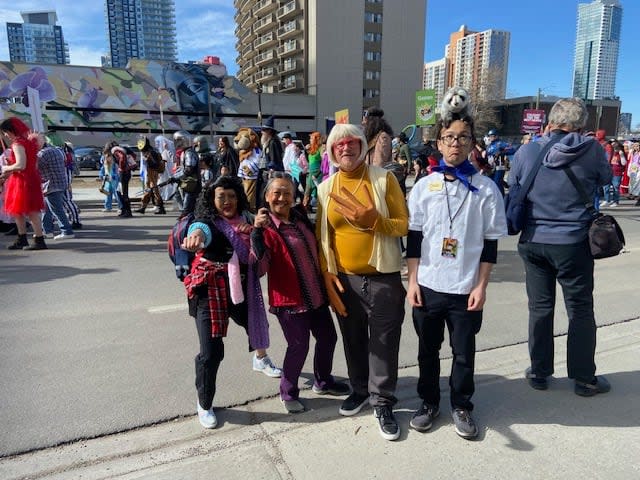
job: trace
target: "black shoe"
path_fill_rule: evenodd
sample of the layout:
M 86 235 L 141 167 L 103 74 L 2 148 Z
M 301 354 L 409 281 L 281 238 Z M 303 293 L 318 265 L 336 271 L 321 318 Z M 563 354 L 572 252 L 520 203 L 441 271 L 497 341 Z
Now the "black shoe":
M 385 439 L 392 441 L 398 439 L 400 435 L 400 429 L 392 410 L 392 407 L 388 405 L 383 405 L 385 406 L 374 407 L 374 415 L 377 419 L 381 436 Z
M 72 225 L 72 229 L 76 230 L 77 229 L 82 229 L 83 225 L 79 222 L 73 222 Z
M 439 406 L 433 406 L 423 403 L 420 407 L 414 414 L 410 422 L 410 426 L 419 432 L 423 432 L 427 431 L 431 428 L 433 421 L 439 414 Z
M 369 399 L 369 395 L 362 395 L 354 392 L 345 399 L 342 404 L 339 410 L 339 413 L 344 416 L 352 416 L 357 414 L 367 404 Z
M 532 373 L 531 366 L 525 370 L 525 377 L 531 387 L 537 390 L 548 390 L 548 382 L 547 377 L 538 376 Z
M 155 214 L 166 214 L 166 211 L 164 207 L 158 207 L 154 213 Z
M 467 439 L 472 439 L 478 436 L 478 430 L 468 410 L 460 408 L 455 408 L 452 412 L 452 416 L 456 432 L 460 437 Z
M 136 213 L 144 214 L 146 209 L 145 207 L 141 207 L 141 208 L 135 210 Z
M 14 243 L 6 247 L 10 250 L 21 250 L 29 245 L 26 234 L 19 234 Z
M 312 388 L 313 392 L 319 395 L 323 395 L 342 396 L 350 394 L 351 390 L 350 386 L 345 383 L 335 381 L 332 385 L 321 388 L 314 384 Z
M 34 239 L 34 243 L 23 247 L 23 250 L 43 250 L 48 249 L 44 239 L 44 236 L 35 236 Z
M 610 391 L 611 387 L 609 383 L 604 376 L 595 376 L 593 380 L 588 383 L 576 381 L 575 384 L 574 391 L 577 395 L 585 397 L 593 396 L 599 393 L 606 393 Z

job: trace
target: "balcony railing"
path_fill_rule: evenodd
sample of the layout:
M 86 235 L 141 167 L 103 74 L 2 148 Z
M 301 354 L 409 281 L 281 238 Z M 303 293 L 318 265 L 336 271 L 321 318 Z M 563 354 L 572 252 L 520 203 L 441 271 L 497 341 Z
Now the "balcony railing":
M 278 20 L 282 21 L 292 17 L 302 12 L 299 0 L 291 0 L 282 7 L 278 9 L 277 14 Z
M 272 49 L 264 52 L 256 56 L 254 60 L 254 63 L 258 66 L 273 60 L 276 58 L 276 51 Z
M 278 39 L 283 40 L 294 36 L 299 33 L 303 33 L 302 32 L 299 21 L 293 20 L 278 29 Z
M 272 13 L 262 18 L 255 23 L 254 24 L 253 29 L 256 34 L 259 34 L 266 30 L 276 22 L 276 16 Z
M 272 11 L 276 10 L 278 4 L 276 0 L 260 0 L 255 6 L 252 11 L 253 16 L 255 17 L 259 16 L 264 15 Z
M 278 55 L 282 57 L 283 56 L 291 55 L 300 51 L 301 51 L 302 47 L 301 42 L 294 40 L 290 40 L 278 47 Z
M 257 82 L 265 81 L 278 76 L 278 69 L 274 67 L 270 67 L 259 71 L 255 76 L 256 83 Z
M 255 49 L 264 48 L 270 45 L 275 45 L 277 42 L 276 36 L 273 31 L 263 35 L 259 37 L 254 41 L 253 45 Z

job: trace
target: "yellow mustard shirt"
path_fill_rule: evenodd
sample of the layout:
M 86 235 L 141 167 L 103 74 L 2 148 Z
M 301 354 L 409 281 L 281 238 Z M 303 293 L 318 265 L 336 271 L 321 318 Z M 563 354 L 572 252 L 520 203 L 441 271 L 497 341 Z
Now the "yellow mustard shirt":
M 335 210 L 337 203 L 329 198 L 328 203 L 328 219 L 330 232 L 331 246 L 334 251 L 338 270 L 343 273 L 364 275 L 377 273 L 374 267 L 368 264 L 373 248 L 374 231 L 362 231 L 349 224 L 342 214 Z M 379 216 L 375 228 L 375 232 L 397 237 L 403 236 L 406 232 L 406 227 L 408 220 L 408 211 L 403 193 L 398 183 L 388 177 L 394 174 L 388 173 L 387 190 L 385 199 L 389 212 L 389 219 Z M 366 173 L 366 164 L 364 163 L 352 172 L 339 171 L 333 184 L 332 193 L 342 196 L 339 188 L 344 187 L 364 204 L 368 202 L 364 188 L 368 188 L 373 200 L 374 194 L 370 179 Z M 326 270 L 326 260 L 321 253 L 320 260 L 322 272 Z M 318 212 L 318 218 L 322 217 Z

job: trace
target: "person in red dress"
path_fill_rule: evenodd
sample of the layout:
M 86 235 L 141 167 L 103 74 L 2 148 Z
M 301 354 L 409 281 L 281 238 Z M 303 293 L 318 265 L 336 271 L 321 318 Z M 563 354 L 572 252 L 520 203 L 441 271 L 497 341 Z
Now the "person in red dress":
M 3 207 L 6 213 L 14 217 L 18 231 L 18 236 L 14 243 L 7 248 L 13 250 L 23 249 L 28 250 L 39 250 L 46 249 L 42 227 L 41 212 L 44 208 L 44 198 L 42 192 L 41 179 L 37 169 L 37 155 L 38 149 L 35 138 L 29 138 L 30 130 L 26 124 L 16 117 L 12 117 L 0 123 L 0 132 L 10 145 L 8 155 L 8 165 L 4 166 L 0 175 L 0 181 L 5 182 L 5 201 Z M 35 235 L 33 245 L 28 244 L 26 232 L 26 218 L 30 219 Z

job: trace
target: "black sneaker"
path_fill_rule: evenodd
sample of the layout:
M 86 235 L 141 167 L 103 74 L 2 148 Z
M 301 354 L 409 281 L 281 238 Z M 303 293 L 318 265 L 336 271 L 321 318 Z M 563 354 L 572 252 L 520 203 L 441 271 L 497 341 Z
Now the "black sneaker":
M 77 229 L 82 229 L 83 226 L 84 225 L 79 222 L 73 222 L 72 225 L 72 229 L 76 230 Z
M 430 429 L 432 425 L 433 421 L 439 414 L 439 406 L 433 406 L 423 403 L 420 407 L 414 414 L 410 422 L 410 426 L 416 430 L 420 432 L 424 432 Z
M 460 408 L 455 408 L 452 412 L 452 417 L 454 422 L 456 433 L 460 436 L 466 439 L 472 439 L 478 436 L 478 431 L 477 427 L 468 410 Z
M 538 376 L 532 373 L 531 366 L 525 370 L 525 377 L 527 380 L 529 385 L 533 388 L 537 390 L 548 390 L 548 382 L 547 377 Z
M 321 388 L 313 384 L 312 391 L 317 394 L 320 395 L 343 396 L 351 393 L 351 389 L 349 385 L 345 383 L 336 381 L 332 385 Z
M 577 395 L 585 397 L 593 396 L 599 393 L 606 393 L 610 391 L 611 387 L 609 383 L 604 376 L 595 376 L 593 380 L 588 383 L 576 381 L 575 384 L 574 391 Z
M 388 405 L 383 405 L 385 406 L 374 407 L 374 415 L 377 419 L 381 436 L 385 439 L 392 441 L 398 439 L 400 435 L 400 429 L 392 411 L 392 407 Z
M 344 416 L 352 416 L 357 414 L 367 404 L 369 399 L 369 395 L 362 395 L 354 392 L 345 399 L 342 404 L 339 410 L 339 413 Z

